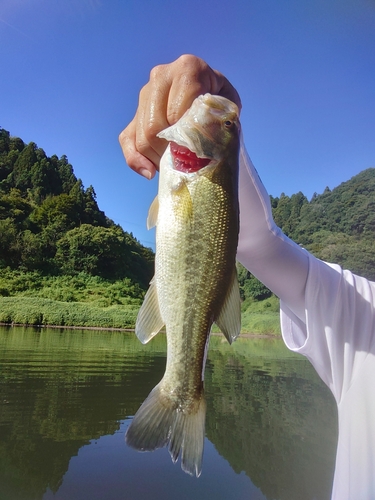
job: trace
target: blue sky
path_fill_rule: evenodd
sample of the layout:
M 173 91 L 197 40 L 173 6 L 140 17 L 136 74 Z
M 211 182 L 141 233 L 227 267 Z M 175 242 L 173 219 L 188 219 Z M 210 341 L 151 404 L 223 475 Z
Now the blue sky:
M 127 168 L 118 143 L 118 134 L 134 115 L 140 88 L 147 81 L 150 69 L 156 64 L 170 62 L 183 53 L 195 53 L 225 74 L 238 90 L 243 101 L 242 124 L 248 151 L 269 193 L 277 197 L 283 192 L 290 195 L 301 190 L 308 198 L 328 186 L 332 188 L 366 168 L 375 167 L 375 0 L 158 0 L 0 0 L 0 126 L 27 142 L 34 141 L 49 154 L 66 155 L 86 187 L 94 185 L 99 206 L 111 218 L 147 246 L 154 246 L 154 234 L 145 229 L 148 208 L 157 191 L 157 180 L 147 181 Z

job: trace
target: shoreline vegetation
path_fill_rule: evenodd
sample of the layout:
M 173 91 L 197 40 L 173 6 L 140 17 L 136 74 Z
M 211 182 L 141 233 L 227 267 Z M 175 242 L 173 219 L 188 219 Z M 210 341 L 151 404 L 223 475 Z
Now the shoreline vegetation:
M 65 302 L 38 297 L 14 296 L 12 297 L 0 297 L 0 325 L 12 326 L 48 327 L 55 328 L 134 331 L 135 323 L 140 303 L 124 305 L 112 305 L 108 307 L 99 307 L 90 303 L 76 302 Z M 260 302 L 245 300 L 242 305 L 242 334 L 258 335 L 280 335 L 279 318 L 279 301 L 275 296 Z M 215 324 L 212 330 L 212 334 L 221 334 Z
M 154 253 L 152 249 L 143 246 L 133 235 L 108 218 L 97 204 L 94 186 L 85 188 L 81 180 L 76 177 L 72 166 L 65 155 L 59 158 L 55 155 L 49 156 L 33 142 L 27 144 L 20 138 L 11 136 L 9 132 L 0 127 L 0 323 L 65 327 L 117 329 L 132 329 L 135 325 L 137 314 L 153 274 L 154 262 Z M 266 333 L 278 333 L 278 304 L 269 291 L 239 265 L 238 274 L 243 306 L 243 331 Z
M 134 329 L 137 315 L 153 274 L 154 264 L 154 251 L 143 246 L 133 235 L 108 218 L 98 205 L 93 185 L 85 188 L 66 157 L 49 156 L 33 142 L 27 144 L 0 127 L 0 323 L 10 325 L 45 326 L 63 328 L 118 329 L 123 330 Z M 300 192 L 289 197 L 283 193 L 278 198 L 270 197 L 274 220 L 283 232 L 316 256 L 328 262 L 335 262 L 359 275 L 375 280 L 375 248 L 374 244 L 375 224 L 375 168 L 368 168 L 332 190 L 327 187 L 322 195 L 315 193 L 310 201 Z M 238 263 L 237 270 L 241 296 L 242 325 L 241 332 L 257 335 L 280 335 L 279 300 L 245 268 Z M 213 333 L 219 333 L 218 329 L 214 324 Z
M 58 329 L 75 330 L 104 331 L 113 332 L 135 332 L 135 328 L 127 328 L 93 327 L 85 326 L 85 327 L 61 325 L 35 325 L 15 323 L 0 323 L 0 327 L 19 328 L 17 327 L 28 328 Z M 275 333 L 259 333 L 241 332 L 240 337 L 243 338 L 279 338 L 279 335 Z M 220 332 L 216 332 L 212 331 L 210 335 L 215 336 L 221 336 L 225 339 L 224 335 Z M 162 330 L 158 333 L 165 334 L 165 330 Z
M 82 273 L 74 275 L 46 276 L 38 272 L 26 272 L 8 269 L 0 269 L 0 323 L 9 325 L 14 324 L 34 326 L 48 326 L 106 329 L 134 329 L 137 315 L 147 289 L 128 278 L 120 280 L 111 280 Z M 262 300 L 257 300 L 251 296 L 244 299 L 241 305 L 242 313 L 242 332 L 249 333 L 280 335 L 279 314 L 279 300 L 273 295 L 268 295 Z M 219 329 L 214 325 L 213 332 L 218 333 Z

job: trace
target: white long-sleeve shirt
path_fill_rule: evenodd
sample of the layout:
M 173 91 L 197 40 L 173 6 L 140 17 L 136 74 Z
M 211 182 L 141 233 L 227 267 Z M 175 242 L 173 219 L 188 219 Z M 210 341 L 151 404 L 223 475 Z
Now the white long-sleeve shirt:
M 338 265 L 328 264 L 316 258 L 285 236 L 273 221 L 269 197 L 243 146 L 240 155 L 239 195 L 240 199 L 240 235 L 237 259 L 280 298 L 282 336 L 288 348 L 304 355 L 309 359 L 320 376 L 332 391 L 338 406 L 339 432 L 332 500 L 375 500 L 375 283 L 343 270 Z

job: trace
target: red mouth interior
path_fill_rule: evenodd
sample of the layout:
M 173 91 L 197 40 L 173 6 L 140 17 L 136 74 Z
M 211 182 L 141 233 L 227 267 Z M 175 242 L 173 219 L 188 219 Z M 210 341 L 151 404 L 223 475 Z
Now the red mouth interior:
M 204 167 L 209 164 L 211 160 L 207 158 L 198 158 L 195 153 L 191 151 L 187 148 L 179 145 L 171 141 L 170 146 L 170 150 L 173 158 L 175 171 L 176 170 L 186 173 L 191 173 L 196 172 Z

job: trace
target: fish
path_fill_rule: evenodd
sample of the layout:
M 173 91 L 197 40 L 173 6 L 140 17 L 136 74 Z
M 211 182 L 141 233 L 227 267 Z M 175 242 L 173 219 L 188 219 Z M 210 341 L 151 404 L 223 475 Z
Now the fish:
M 203 382 L 208 345 L 212 324 L 216 324 L 231 344 L 239 334 L 241 327 L 240 306 L 241 302 L 236 267 L 236 257 L 239 227 L 238 177 L 240 134 L 239 110 L 235 103 L 221 96 L 205 94 L 196 98 L 183 116 L 173 125 L 159 133 L 159 137 L 169 142 L 160 162 L 158 193 L 150 208 L 147 221 L 147 228 L 156 227 L 155 273 L 136 319 L 135 333 L 142 343 L 147 343 L 165 326 L 167 341 L 167 358 L 164 376 L 152 391 L 136 413 L 126 433 L 126 444 L 140 451 L 151 451 L 168 445 L 172 461 L 176 462 L 180 455 L 182 469 L 189 474 L 199 477 L 201 473 L 205 431 L 206 405 Z

